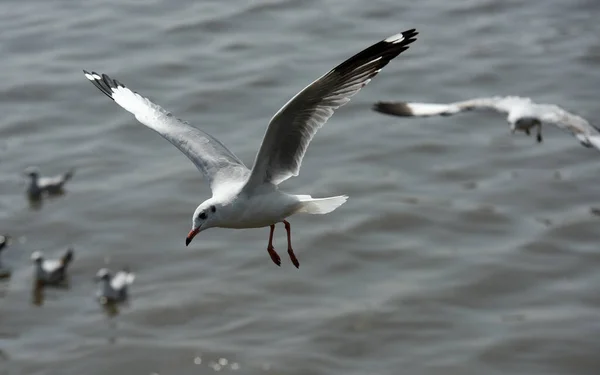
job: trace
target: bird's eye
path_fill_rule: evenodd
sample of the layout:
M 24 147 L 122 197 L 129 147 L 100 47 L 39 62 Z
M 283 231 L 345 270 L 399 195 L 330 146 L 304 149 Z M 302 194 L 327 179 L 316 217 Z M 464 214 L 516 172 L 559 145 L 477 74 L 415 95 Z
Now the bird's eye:
M 199 214 L 198 218 L 202 220 L 206 219 L 207 216 L 205 212 L 201 212 L 203 213 Z
M 214 205 L 210 207 L 211 211 L 212 212 L 214 212 L 212 213 L 216 212 L 216 208 Z

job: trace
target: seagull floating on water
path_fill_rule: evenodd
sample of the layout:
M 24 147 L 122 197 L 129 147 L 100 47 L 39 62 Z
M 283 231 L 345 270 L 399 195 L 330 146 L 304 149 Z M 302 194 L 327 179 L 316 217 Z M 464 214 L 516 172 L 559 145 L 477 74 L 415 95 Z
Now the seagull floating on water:
M 273 262 L 280 267 L 281 261 L 272 244 L 275 223 L 283 222 L 287 233 L 288 253 L 293 264 L 300 267 L 291 245 L 291 227 L 286 218 L 296 213 L 327 214 L 347 201 L 346 195 L 324 198 L 313 198 L 309 195 L 292 195 L 280 191 L 277 185 L 291 177 L 298 175 L 302 159 L 311 140 L 317 131 L 333 114 L 335 110 L 345 104 L 394 58 L 404 51 L 415 41 L 416 31 L 412 29 L 392 36 L 369 47 L 345 61 L 303 89 L 278 111 L 270 121 L 252 169 L 248 169 L 243 162 L 214 137 L 188 124 L 124 85 L 104 74 L 84 71 L 85 77 L 106 95 L 135 116 L 138 121 L 152 129 L 171 142 L 193 162 L 210 184 L 213 196 L 197 206 L 192 219 L 192 228 L 186 238 L 186 247 L 197 234 L 211 227 L 232 228 L 255 228 L 271 226 L 267 250 Z
M 114 276 L 111 274 L 110 270 L 106 268 L 102 268 L 97 272 L 96 279 L 100 282 L 100 286 L 97 292 L 97 296 L 101 304 L 125 302 L 128 298 L 128 286 L 132 284 L 135 278 L 135 274 L 132 273 L 126 268 L 117 272 Z
M 34 274 L 35 280 L 38 285 L 61 285 L 66 279 L 66 272 L 67 268 L 73 259 L 73 249 L 69 248 L 61 258 L 57 259 L 44 259 L 43 255 L 41 251 L 36 251 L 31 255 L 31 259 L 35 264 L 35 272 Z
M 372 107 L 375 111 L 391 115 L 409 117 L 448 116 L 465 111 L 481 109 L 493 110 L 508 115 L 507 119 L 512 133 L 520 130 L 530 136 L 532 127 L 537 129 L 536 138 L 538 142 L 542 142 L 541 128 L 543 123 L 553 124 L 560 128 L 571 132 L 580 142 L 584 147 L 600 149 L 600 130 L 581 117 L 566 111 L 558 106 L 550 104 L 536 104 L 529 98 L 513 96 L 501 97 L 479 98 L 447 104 L 406 102 L 378 102 Z
M 12 271 L 8 266 L 5 266 L 0 258 L 0 279 L 10 278 Z M 1 256 L 4 250 L 7 246 L 10 240 L 10 237 L 6 235 L 0 235 L 0 256 Z
M 29 167 L 25 169 L 24 174 L 29 177 L 29 183 L 27 189 L 27 193 L 30 199 L 35 200 L 39 200 L 44 194 L 53 195 L 62 194 L 65 183 L 71 179 L 74 174 L 74 169 L 72 169 L 63 174 L 50 177 L 44 177 L 40 176 L 40 170 L 36 167 Z
M 7 246 L 10 241 L 10 236 L 4 235 L 0 235 L 0 252 Z

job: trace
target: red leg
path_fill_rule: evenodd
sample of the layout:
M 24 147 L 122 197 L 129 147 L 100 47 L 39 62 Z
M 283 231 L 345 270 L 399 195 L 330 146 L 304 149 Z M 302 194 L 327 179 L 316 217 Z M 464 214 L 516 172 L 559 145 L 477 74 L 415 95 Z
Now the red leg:
M 281 265 L 281 261 L 280 256 L 276 253 L 272 243 L 274 234 L 275 226 L 273 223 L 271 226 L 270 224 L 270 234 L 269 239 L 268 246 L 267 250 L 272 260 L 275 264 L 279 266 Z
M 291 227 L 289 222 L 285 220 L 283 222 L 287 233 L 288 247 L 288 253 L 290 258 L 292 262 L 296 268 L 299 268 L 299 262 L 296 257 L 292 248 L 291 243 Z

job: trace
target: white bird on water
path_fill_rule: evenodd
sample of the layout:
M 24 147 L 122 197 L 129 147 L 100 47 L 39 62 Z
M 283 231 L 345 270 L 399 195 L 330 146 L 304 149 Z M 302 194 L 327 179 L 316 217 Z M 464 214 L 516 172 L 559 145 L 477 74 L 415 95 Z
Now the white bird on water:
M 12 272 L 11 268 L 8 267 L 3 264 L 1 257 L 3 251 L 7 246 L 10 241 L 10 237 L 6 235 L 0 235 L 0 279 L 2 279 L 10 277 Z
M 214 137 L 188 124 L 107 75 L 84 71 L 85 77 L 106 95 L 135 116 L 138 121 L 154 130 L 173 144 L 191 160 L 209 182 L 213 196 L 197 206 L 192 219 L 192 228 L 186 238 L 186 247 L 197 234 L 211 227 L 232 228 L 255 228 L 271 226 L 267 250 L 273 262 L 280 267 L 281 261 L 272 244 L 275 223 L 283 222 L 287 233 L 288 253 L 293 264 L 300 267 L 291 245 L 290 223 L 284 219 L 296 213 L 325 214 L 334 210 L 348 200 L 346 195 L 324 198 L 313 198 L 309 195 L 292 195 L 280 191 L 277 185 L 291 177 L 298 175 L 302 159 L 311 140 L 317 131 L 333 114 L 335 110 L 345 104 L 394 58 L 407 49 L 416 39 L 417 32 L 412 29 L 389 37 L 369 47 L 348 59 L 303 89 L 280 109 L 270 121 L 252 169 L 248 169 L 243 162 Z
M 550 104 L 536 104 L 529 98 L 513 96 L 501 97 L 479 98 L 446 104 L 432 103 L 402 102 L 378 102 L 374 104 L 373 109 L 378 112 L 391 115 L 407 117 L 450 116 L 465 111 L 485 109 L 507 114 L 507 118 L 512 134 L 516 131 L 521 131 L 529 135 L 532 128 L 537 128 L 536 140 L 542 143 L 541 127 L 543 123 L 553 124 L 560 128 L 571 132 L 580 142 L 584 146 L 589 148 L 594 147 L 600 150 L 600 131 L 583 118 L 577 115 L 568 112 L 558 106 Z
M 39 286 L 52 285 L 61 285 L 66 279 L 66 274 L 67 268 L 73 259 L 73 249 L 69 248 L 64 255 L 57 259 L 45 259 L 41 251 L 36 251 L 30 256 L 35 265 L 34 274 L 35 281 Z
M 25 169 L 24 173 L 29 179 L 27 190 L 28 197 L 33 200 L 39 200 L 44 194 L 51 195 L 55 195 L 63 193 L 64 185 L 71 179 L 74 174 L 74 169 L 71 169 L 64 174 L 48 177 L 40 176 L 40 170 L 36 167 L 29 167 Z
M 132 284 L 136 276 L 126 268 L 117 272 L 113 276 L 108 268 L 101 268 L 96 275 L 96 279 L 101 283 L 96 294 L 101 304 L 125 302 L 128 298 L 128 286 Z

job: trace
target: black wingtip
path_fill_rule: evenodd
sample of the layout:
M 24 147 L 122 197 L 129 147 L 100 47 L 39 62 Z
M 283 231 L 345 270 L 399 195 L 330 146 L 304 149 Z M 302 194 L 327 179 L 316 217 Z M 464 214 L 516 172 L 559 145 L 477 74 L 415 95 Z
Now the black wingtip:
M 383 43 L 404 45 L 405 46 L 412 43 L 417 40 L 416 37 L 419 33 L 414 28 L 412 29 L 406 30 L 399 33 L 391 36 L 387 38 L 382 41 Z
M 117 81 L 112 79 L 108 75 L 104 74 L 100 74 L 94 71 L 90 72 L 83 70 L 85 77 L 95 86 L 108 97 L 114 100 L 112 96 L 113 92 L 113 89 L 120 87 L 124 87 L 124 85 Z
M 410 29 L 393 35 L 374 44 L 351 57 L 333 69 L 330 73 L 343 76 L 348 73 L 360 69 L 371 72 L 369 79 L 374 76 L 393 59 L 408 49 L 410 44 L 416 41 L 417 29 Z
M 373 105 L 372 109 L 377 112 L 389 115 L 404 117 L 409 117 L 414 115 L 412 111 L 408 105 L 404 102 L 378 102 Z

